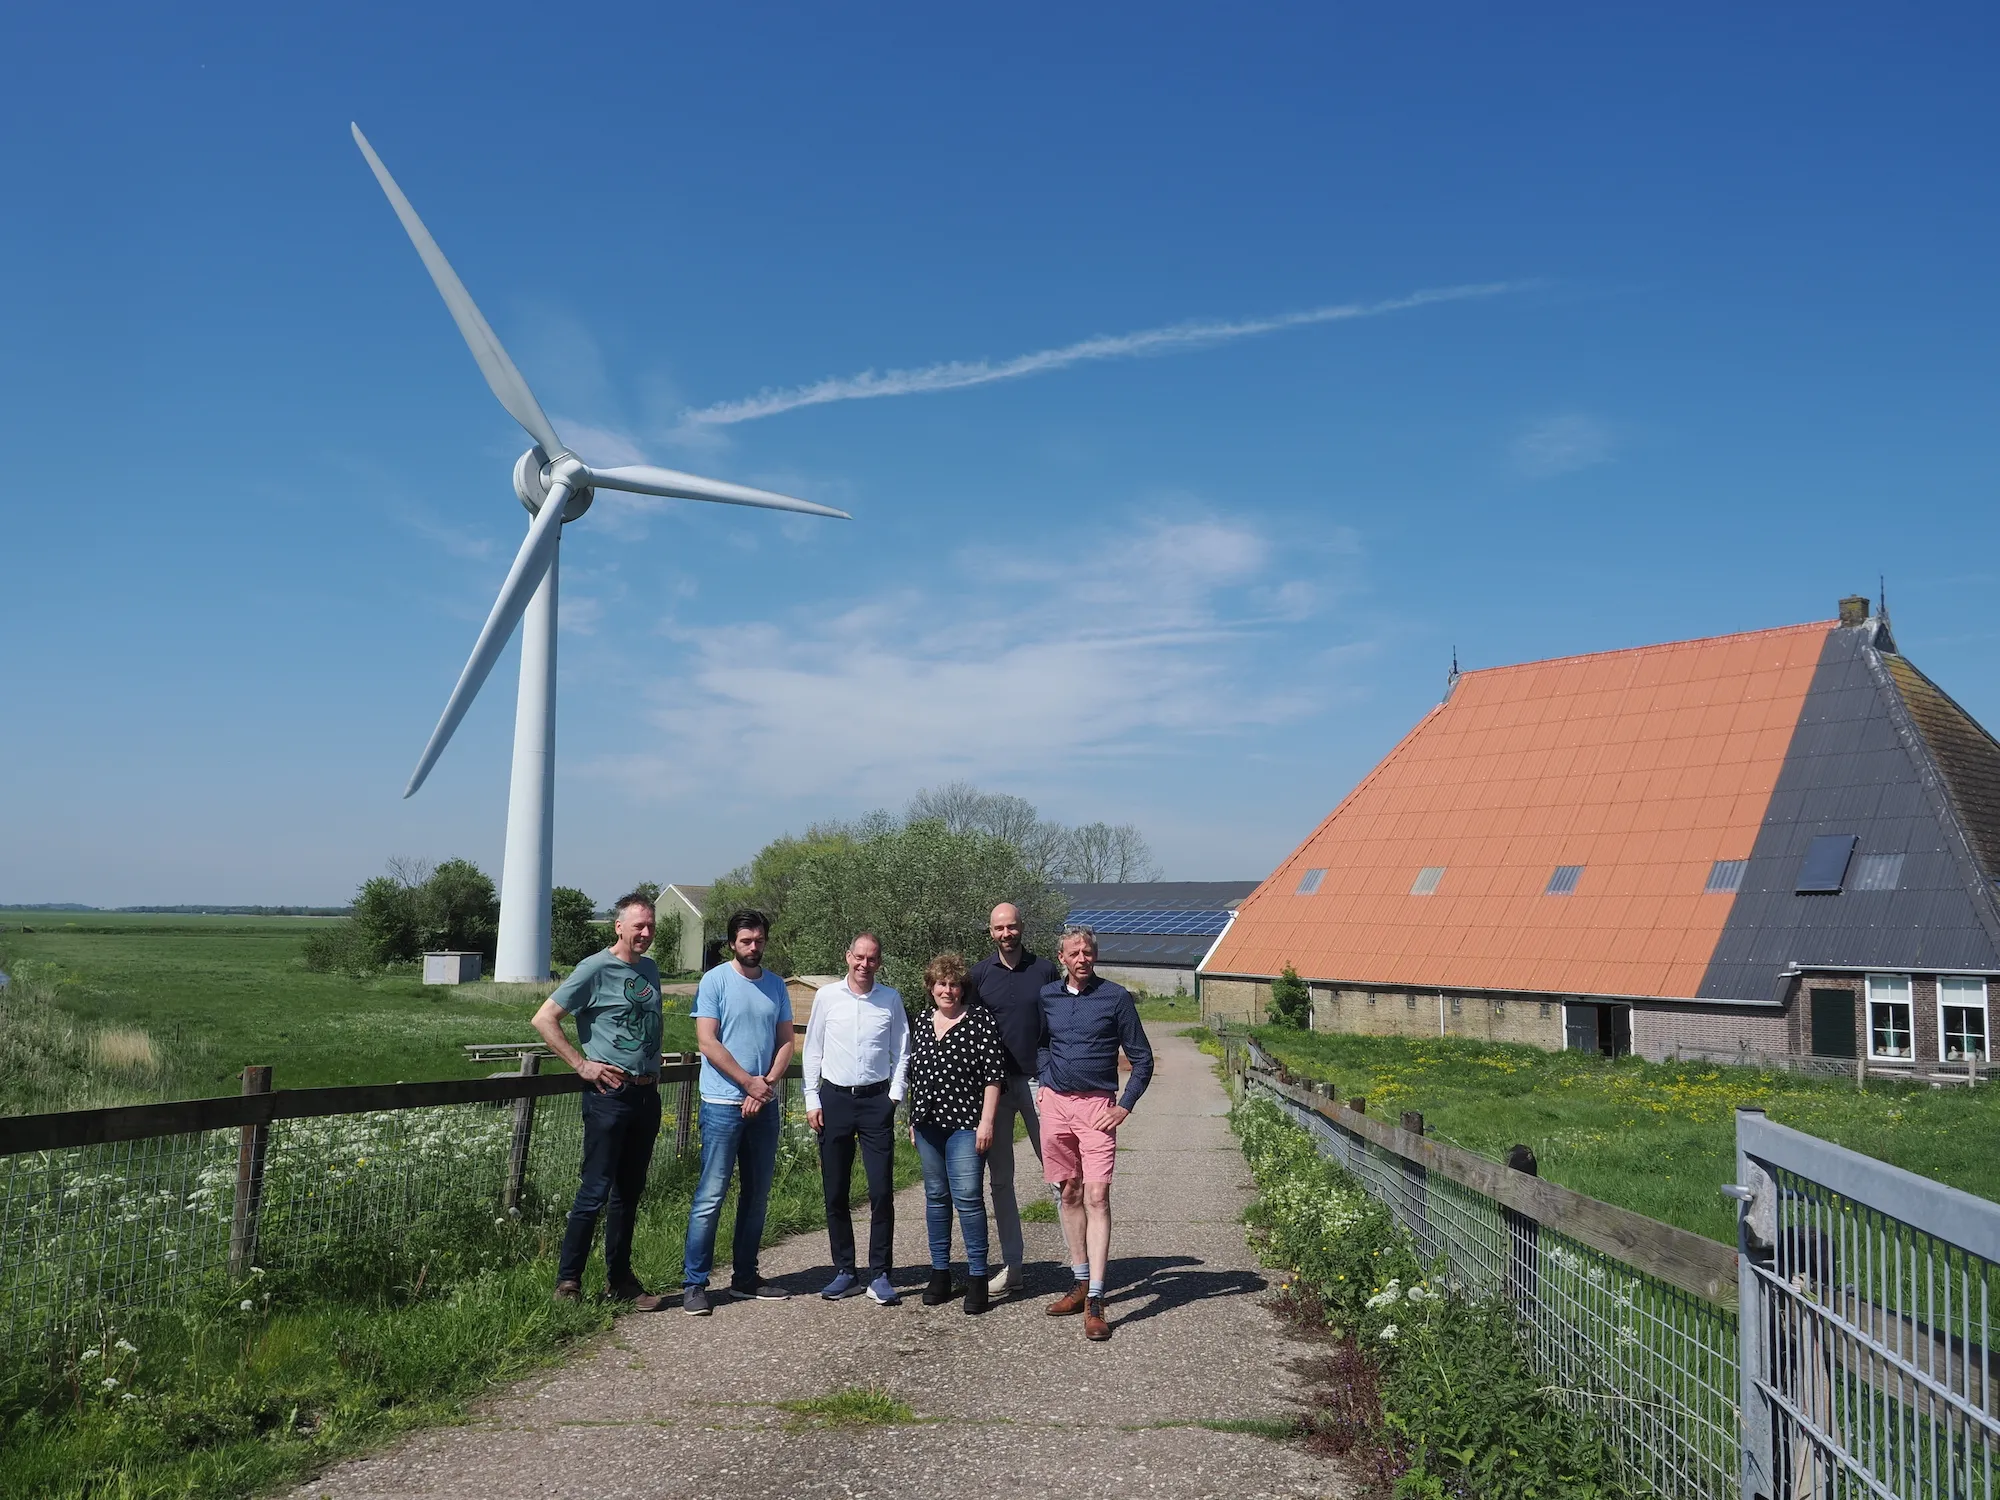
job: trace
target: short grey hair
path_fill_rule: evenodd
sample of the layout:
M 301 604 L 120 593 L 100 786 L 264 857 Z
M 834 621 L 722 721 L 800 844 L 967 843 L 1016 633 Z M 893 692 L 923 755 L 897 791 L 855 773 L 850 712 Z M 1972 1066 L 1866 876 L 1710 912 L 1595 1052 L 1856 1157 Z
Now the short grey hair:
M 1093 956 L 1097 954 L 1099 947 L 1097 934 L 1092 927 L 1080 924 L 1065 925 L 1057 945 L 1059 953 L 1068 947 L 1072 940 L 1080 940 L 1086 945 Z

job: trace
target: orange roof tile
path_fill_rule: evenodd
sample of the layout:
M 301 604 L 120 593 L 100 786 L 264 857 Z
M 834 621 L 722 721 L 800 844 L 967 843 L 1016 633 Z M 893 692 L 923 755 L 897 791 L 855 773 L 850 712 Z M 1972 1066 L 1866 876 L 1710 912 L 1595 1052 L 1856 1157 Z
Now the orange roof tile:
M 1833 621 L 1468 672 L 1445 703 L 1431 711 L 1244 903 L 1204 969 L 1219 974 L 1275 975 L 1288 963 L 1308 978 L 1387 987 L 1470 988 L 1693 998 L 1730 910 L 1730 898 L 1703 892 L 1711 862 L 1748 857 Z M 1543 894 L 1558 865 L 1584 867 L 1572 895 Z M 1447 867 L 1434 895 L 1408 894 L 1419 869 Z M 1317 895 L 1293 894 L 1307 868 L 1328 871 Z

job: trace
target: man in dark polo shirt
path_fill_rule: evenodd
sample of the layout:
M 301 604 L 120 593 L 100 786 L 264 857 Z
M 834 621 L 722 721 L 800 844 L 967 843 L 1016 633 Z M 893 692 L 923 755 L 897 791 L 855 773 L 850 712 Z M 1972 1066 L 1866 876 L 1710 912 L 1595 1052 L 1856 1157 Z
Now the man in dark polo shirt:
M 966 985 L 968 1002 L 985 1006 L 995 1018 L 1006 1056 L 1006 1077 L 999 1097 L 992 1142 L 987 1159 L 1001 1264 L 989 1282 L 989 1295 L 997 1299 L 1020 1287 L 1025 1246 L 1015 1188 L 1014 1123 L 1017 1113 L 1026 1124 L 1027 1136 L 1040 1162 L 1041 1142 L 1034 1087 L 1042 1028 L 1041 991 L 1062 978 L 1054 963 L 1025 949 L 1021 917 L 1016 905 L 1004 902 L 991 911 L 988 928 L 996 949 L 971 969 Z

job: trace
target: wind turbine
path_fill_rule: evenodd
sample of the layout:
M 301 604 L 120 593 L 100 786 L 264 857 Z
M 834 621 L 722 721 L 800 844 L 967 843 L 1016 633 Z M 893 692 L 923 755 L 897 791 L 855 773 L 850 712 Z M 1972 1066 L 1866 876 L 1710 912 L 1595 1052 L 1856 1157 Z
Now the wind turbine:
M 513 466 L 513 489 L 532 517 L 526 535 L 459 679 L 405 789 L 405 799 L 422 787 L 516 627 L 524 620 L 495 978 L 504 982 L 539 981 L 549 978 L 559 539 L 562 526 L 583 516 L 599 488 L 852 519 L 844 511 L 771 492 L 647 465 L 598 468 L 587 465 L 568 449 L 419 217 L 361 131 L 352 124 L 354 138 L 427 269 L 494 395 L 535 443 Z

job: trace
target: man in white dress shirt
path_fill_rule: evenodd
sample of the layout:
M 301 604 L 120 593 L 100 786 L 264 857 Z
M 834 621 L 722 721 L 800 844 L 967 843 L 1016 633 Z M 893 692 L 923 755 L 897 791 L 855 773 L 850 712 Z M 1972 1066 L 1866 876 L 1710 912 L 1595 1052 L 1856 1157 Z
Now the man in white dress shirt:
M 871 1208 L 867 1294 L 878 1303 L 892 1306 L 900 1300 L 891 1280 L 894 1226 L 895 1109 L 904 1092 L 910 1035 L 901 994 L 874 977 L 881 964 L 881 944 L 871 932 L 855 936 L 846 951 L 847 978 L 817 990 L 807 1029 L 802 1062 L 807 1121 L 818 1137 L 829 1241 L 836 1274 L 821 1296 L 833 1301 L 861 1291 L 849 1197 L 857 1144 L 862 1157 Z

